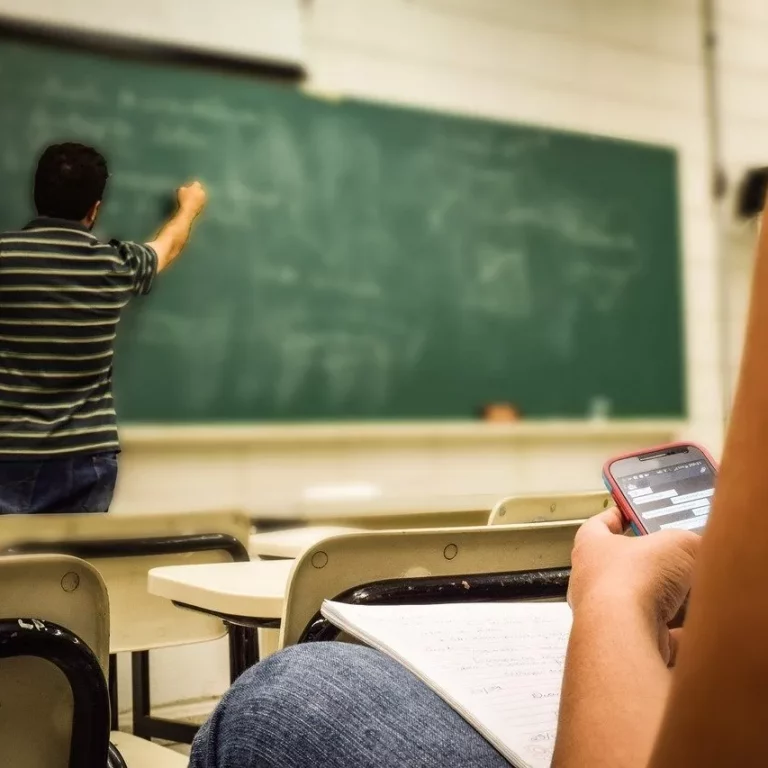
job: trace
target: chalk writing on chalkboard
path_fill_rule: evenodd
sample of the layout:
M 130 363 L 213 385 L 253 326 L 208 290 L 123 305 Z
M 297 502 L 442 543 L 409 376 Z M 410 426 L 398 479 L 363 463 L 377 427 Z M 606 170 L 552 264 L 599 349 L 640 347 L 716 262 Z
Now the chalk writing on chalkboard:
M 51 140 L 78 139 L 105 149 L 112 177 L 97 233 L 132 239 L 149 239 L 172 202 L 173 188 L 193 177 L 202 178 L 210 190 L 210 204 L 184 257 L 122 321 L 115 377 L 121 412 L 126 420 L 190 420 L 471 417 L 478 403 L 514 401 L 527 416 L 585 416 L 595 395 L 610 398 L 613 415 L 677 415 L 683 411 L 683 394 L 675 156 L 668 149 L 535 128 L 347 101 L 328 102 L 246 78 L 2 41 L 0 45 L 0 98 L 15 107 L 0 113 L 0 227 L 16 227 L 30 215 L 26 194 L 36 152 Z

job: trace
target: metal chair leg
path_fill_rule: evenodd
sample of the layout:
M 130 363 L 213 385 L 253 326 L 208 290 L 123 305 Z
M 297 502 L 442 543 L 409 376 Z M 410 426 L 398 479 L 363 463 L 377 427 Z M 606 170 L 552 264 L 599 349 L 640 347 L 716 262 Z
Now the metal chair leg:
M 53 623 L 34 619 L 12 618 L 0 620 L 0 658 L 9 658 L 21 656 L 32 656 L 48 660 L 64 673 L 71 688 L 73 700 L 73 713 L 69 761 L 70 768 L 79 768 L 107 765 L 109 744 L 109 697 L 107 684 L 98 660 L 89 647 L 78 637 L 67 629 Z
M 253 627 L 245 627 L 227 622 L 229 636 L 230 658 L 230 678 L 232 683 L 244 672 L 259 661 L 258 629 Z
M 108 751 L 107 768 L 128 768 L 122 755 L 114 744 L 110 743 Z
M 132 652 L 133 716 L 133 731 L 135 735 L 148 740 L 155 739 L 160 739 L 176 743 L 191 744 L 199 728 L 190 724 L 152 716 L 151 711 L 150 678 L 150 656 L 149 651 Z
M 111 654 L 109 657 L 109 664 L 108 671 L 109 675 L 108 680 L 111 720 L 110 724 L 111 730 L 118 730 L 119 722 L 118 682 L 117 654 Z

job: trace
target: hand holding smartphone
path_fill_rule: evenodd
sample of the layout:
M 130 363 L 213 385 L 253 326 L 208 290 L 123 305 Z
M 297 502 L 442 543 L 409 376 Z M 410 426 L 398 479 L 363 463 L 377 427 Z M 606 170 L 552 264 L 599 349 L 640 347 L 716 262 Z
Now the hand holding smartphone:
M 603 471 L 603 478 L 618 507 L 636 534 L 642 535 L 665 529 L 683 529 L 702 533 L 710 511 L 717 472 L 716 464 L 706 450 L 696 444 L 676 443 L 618 457 L 606 462 Z

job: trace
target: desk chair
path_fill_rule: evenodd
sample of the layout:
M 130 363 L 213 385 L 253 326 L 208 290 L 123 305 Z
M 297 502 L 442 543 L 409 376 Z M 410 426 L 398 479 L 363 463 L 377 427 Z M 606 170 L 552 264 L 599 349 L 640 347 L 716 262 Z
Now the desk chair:
M 506 498 L 496 503 L 491 511 L 490 516 L 473 522 L 479 525 L 538 524 L 547 522 L 566 521 L 580 522 L 605 509 L 612 503 L 610 494 L 604 491 L 531 495 L 523 495 Z M 303 552 L 316 547 L 324 540 L 333 535 L 361 532 L 352 528 L 304 527 L 251 535 L 249 546 L 251 557 L 264 559 L 299 557 Z M 260 629 L 260 644 L 262 654 L 272 652 L 280 647 L 280 639 L 273 630 Z
M 488 523 L 492 525 L 529 524 L 546 522 L 584 520 L 606 509 L 613 504 L 611 496 L 605 490 L 591 492 L 513 496 L 499 501 L 492 510 Z
M 249 554 L 252 559 L 293 559 L 322 540 L 332 536 L 358 532 L 365 529 L 340 526 L 311 526 L 292 527 L 279 530 L 253 533 L 249 539 Z
M 493 496 L 467 508 L 453 509 L 443 500 L 438 500 L 434 509 L 426 510 L 416 505 L 392 509 L 383 508 L 382 512 L 375 514 L 368 513 L 362 509 L 359 513 L 342 514 L 330 514 L 313 522 L 334 527 L 338 526 L 370 530 L 396 530 L 444 527 L 464 527 L 486 524 L 492 506 L 498 498 Z
M 137 516 L 96 515 L 0 516 L 0 554 L 62 553 L 82 558 L 97 568 L 109 591 L 111 620 L 109 681 L 112 706 L 112 728 L 116 730 L 118 711 L 116 662 L 115 653 L 132 653 L 133 729 L 135 734 L 147 739 L 157 738 L 180 743 L 190 743 L 197 730 L 196 726 L 151 716 L 150 667 L 150 650 L 214 640 L 224 636 L 226 628 L 220 617 L 179 611 L 166 601 L 147 594 L 147 573 L 152 568 L 165 565 L 216 563 L 248 560 L 247 545 L 250 524 L 246 516 L 227 513 L 190 513 Z M 234 628 L 231 633 L 231 667 L 236 668 L 235 657 L 250 640 L 251 634 Z
M 304 502 L 296 508 L 296 518 L 307 524 L 329 526 L 355 527 L 369 529 L 397 529 L 447 526 L 458 527 L 485 523 L 492 507 L 498 499 L 498 494 L 481 494 L 425 495 L 421 494 L 415 496 L 379 495 L 367 498 L 319 498 Z M 257 528 L 274 530 L 278 527 L 285 527 L 285 519 L 282 526 L 274 525 L 279 521 L 258 519 L 254 520 Z
M 473 513 L 475 518 L 464 525 L 486 525 L 530 524 L 544 522 L 585 519 L 608 507 L 612 503 L 610 495 L 603 491 L 591 492 L 513 496 L 496 502 L 490 512 Z M 279 558 L 294 558 L 331 536 L 382 528 L 381 524 L 373 527 L 365 525 L 358 527 L 305 526 L 252 534 L 249 541 L 249 551 L 252 558 L 270 559 Z M 417 528 L 419 520 L 396 518 L 385 518 L 390 523 L 398 522 L 399 526 L 393 525 L 385 526 L 392 530 Z M 422 527 L 436 528 L 438 523 L 444 527 L 458 527 L 450 525 L 452 518 L 444 519 L 435 513 L 430 524 Z
M 0 765 L 18 768 L 185 768 L 187 759 L 167 749 L 126 734 L 110 734 L 109 701 L 106 677 L 109 646 L 109 606 L 106 586 L 94 567 L 78 559 L 59 554 L 0 557 L 0 742 Z
M 386 596 L 393 580 L 399 582 L 393 593 L 401 603 L 403 589 L 425 602 L 438 602 L 441 594 L 472 591 L 486 599 L 508 599 L 536 594 L 563 595 L 567 582 L 571 548 L 580 520 L 528 525 L 394 531 L 373 531 L 335 536 L 316 544 L 293 562 L 289 559 L 229 564 L 182 566 L 152 569 L 148 579 L 148 591 L 186 609 L 226 618 L 229 625 L 250 628 L 282 628 L 276 648 L 294 644 L 304 637 L 307 625 L 316 619 L 323 599 L 332 599 L 364 585 L 376 584 L 377 599 L 381 599 L 380 582 Z M 237 670 L 242 672 L 258 659 L 254 655 Z
M 493 600 L 564 596 L 567 585 L 573 541 L 581 520 L 539 524 L 428 530 L 367 532 L 333 537 L 319 543 L 296 560 L 288 584 L 281 623 L 280 648 L 317 636 L 324 621 L 318 614 L 324 598 L 340 598 L 361 603 L 439 602 L 462 595 L 471 599 Z

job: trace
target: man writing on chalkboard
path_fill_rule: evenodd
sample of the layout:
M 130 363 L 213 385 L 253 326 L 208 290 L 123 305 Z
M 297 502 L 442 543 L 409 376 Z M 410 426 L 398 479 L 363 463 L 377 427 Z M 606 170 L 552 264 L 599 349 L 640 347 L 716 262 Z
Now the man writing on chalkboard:
M 193 223 L 206 204 L 206 192 L 198 181 L 178 189 L 178 209 L 149 244 L 113 241 L 101 244 L 91 232 L 101 207 L 108 176 L 106 160 L 97 150 L 70 142 L 48 147 L 40 158 L 34 181 L 34 201 L 38 216 L 22 230 L 0 234 L 0 514 L 106 512 L 110 505 L 117 477 L 118 435 L 112 393 L 113 346 L 120 314 L 132 296 L 149 294 L 155 277 L 178 256 L 187 243 Z

